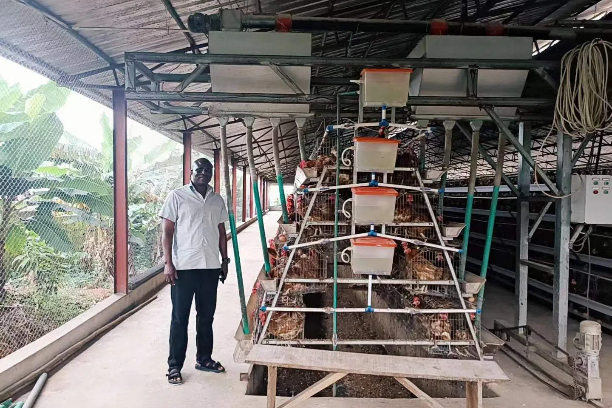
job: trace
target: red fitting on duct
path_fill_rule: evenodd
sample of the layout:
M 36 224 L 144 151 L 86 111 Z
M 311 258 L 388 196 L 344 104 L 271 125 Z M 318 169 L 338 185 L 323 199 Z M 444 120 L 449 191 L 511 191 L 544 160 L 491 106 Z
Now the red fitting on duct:
M 277 15 L 276 16 L 276 31 L 279 32 L 290 32 L 292 27 L 292 20 L 291 15 L 287 14 L 279 14 Z
M 446 20 L 440 19 L 435 19 L 430 22 L 430 34 L 433 35 L 446 35 L 448 32 L 449 26 L 448 28 L 448 23 Z
M 503 36 L 504 34 L 504 28 L 502 24 L 501 23 L 493 22 L 494 23 L 490 23 L 485 26 L 485 31 L 487 36 Z

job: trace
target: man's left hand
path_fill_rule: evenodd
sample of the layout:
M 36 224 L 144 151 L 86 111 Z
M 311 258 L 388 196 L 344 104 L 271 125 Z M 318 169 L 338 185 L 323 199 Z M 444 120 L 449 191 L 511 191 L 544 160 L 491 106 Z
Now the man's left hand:
M 222 282 L 220 283 L 224 283 L 228 275 L 228 265 L 225 263 L 223 263 L 221 267 L 221 271 L 220 273 L 219 280 Z

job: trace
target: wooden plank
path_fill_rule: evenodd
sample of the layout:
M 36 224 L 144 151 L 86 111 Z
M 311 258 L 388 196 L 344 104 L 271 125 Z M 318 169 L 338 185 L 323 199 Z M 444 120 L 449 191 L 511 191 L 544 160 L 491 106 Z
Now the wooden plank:
M 482 408 L 482 382 L 478 381 L 479 382 L 466 382 L 466 399 L 467 405 L 466 403 L 467 408 Z
M 267 396 L 267 408 L 276 408 L 276 402 L 277 380 L 277 366 L 268 366 L 268 373 Z
M 407 379 L 399 377 L 395 377 L 396 380 L 406 388 L 413 394 L 420 399 L 431 408 L 442 408 L 444 407 L 434 400 L 427 394 L 420 389 L 413 383 Z
M 495 361 L 461 360 L 410 357 L 390 355 L 378 355 L 284 347 L 264 345 L 255 345 L 246 358 L 246 362 L 253 364 L 331 372 L 337 372 L 397 377 L 465 381 L 479 381 L 489 382 L 508 381 L 507 377 Z
M 331 373 L 325 377 L 288 401 L 279 406 L 279 408 L 289 408 L 299 404 L 336 382 L 347 375 L 346 373 Z

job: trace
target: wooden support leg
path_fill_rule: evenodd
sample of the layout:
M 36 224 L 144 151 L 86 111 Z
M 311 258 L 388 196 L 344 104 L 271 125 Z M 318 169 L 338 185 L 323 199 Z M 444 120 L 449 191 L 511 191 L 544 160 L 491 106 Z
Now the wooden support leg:
M 346 373 L 331 373 L 302 392 L 294 397 L 283 404 L 278 407 L 280 408 L 289 408 L 301 403 L 339 380 L 347 375 Z
M 276 402 L 277 380 L 277 366 L 269 366 L 268 369 L 267 397 L 267 408 L 276 408 Z
M 433 408 L 443 408 L 443 406 L 441 405 L 424 392 L 417 387 L 414 383 L 409 380 L 405 378 L 399 377 L 395 377 L 396 380 L 413 394 L 420 399 L 430 407 Z
M 482 408 L 482 382 L 466 382 L 466 394 L 467 408 Z

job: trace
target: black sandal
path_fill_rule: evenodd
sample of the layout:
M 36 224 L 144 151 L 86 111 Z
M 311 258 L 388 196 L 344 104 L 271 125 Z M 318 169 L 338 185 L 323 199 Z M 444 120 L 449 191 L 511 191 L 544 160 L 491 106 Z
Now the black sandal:
M 181 385 L 183 382 L 182 376 L 180 370 L 176 368 L 171 368 L 173 369 L 169 369 L 169 371 L 166 375 L 168 379 L 168 383 L 172 385 Z
M 225 369 L 220 363 L 215 361 L 211 359 L 209 359 L 203 362 L 196 362 L 195 368 L 198 370 L 203 371 L 217 373 L 226 373 Z

